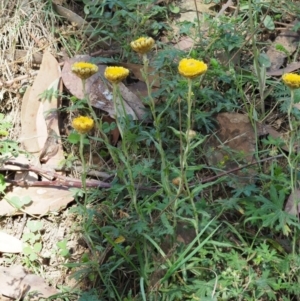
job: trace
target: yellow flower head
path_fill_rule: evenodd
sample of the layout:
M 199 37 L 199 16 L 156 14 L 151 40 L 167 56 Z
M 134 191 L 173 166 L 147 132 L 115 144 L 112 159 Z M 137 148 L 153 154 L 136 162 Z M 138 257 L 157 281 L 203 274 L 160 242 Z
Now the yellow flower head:
M 120 236 L 118 237 L 113 241 L 117 244 L 119 244 L 125 241 L 126 240 L 124 236 Z
M 98 72 L 98 66 L 94 64 L 86 62 L 75 62 L 72 66 L 71 70 L 75 75 L 84 80 L 90 77 L 96 73 Z
M 300 88 L 300 75 L 292 73 L 285 73 L 282 77 L 282 79 L 285 85 L 289 87 L 291 89 L 296 89 Z
M 106 67 L 104 75 L 106 79 L 112 83 L 118 83 L 125 79 L 129 74 L 129 70 L 125 68 L 121 67 Z
M 187 139 L 191 140 L 195 138 L 197 136 L 197 132 L 193 130 L 188 130 L 186 133 Z
M 207 71 L 207 65 L 202 61 L 191 59 L 183 58 L 179 63 L 178 70 L 181 75 L 187 78 L 194 78 L 201 75 Z
M 175 186 L 179 186 L 181 182 L 182 178 L 181 180 L 181 177 L 177 177 L 173 179 L 172 180 L 172 184 L 177 185 Z
M 150 37 L 144 38 L 146 37 L 142 37 L 136 40 L 131 42 L 130 45 L 132 49 L 138 53 L 143 54 L 149 52 L 155 43 L 154 39 Z
M 80 116 L 78 117 L 73 119 L 72 124 L 73 127 L 78 133 L 83 134 L 88 133 L 94 126 L 94 120 L 89 117 L 84 116 Z

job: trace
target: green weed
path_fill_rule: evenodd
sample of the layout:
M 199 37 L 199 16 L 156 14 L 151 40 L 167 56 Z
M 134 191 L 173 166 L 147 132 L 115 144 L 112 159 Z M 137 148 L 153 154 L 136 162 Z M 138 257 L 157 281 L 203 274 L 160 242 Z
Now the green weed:
M 83 206 L 78 197 L 78 206 L 74 212 L 83 216 L 82 231 L 91 252 L 80 263 L 68 264 L 69 268 L 81 266 L 76 275 L 78 280 L 88 277 L 98 292 L 92 291 L 82 294 L 96 300 L 258 300 L 293 300 L 300 290 L 297 273 L 299 268 L 299 225 L 298 218 L 284 211 L 284 205 L 289 194 L 296 189 L 298 178 L 296 171 L 298 156 L 291 150 L 298 136 L 293 129 L 298 126 L 298 113 L 291 107 L 292 101 L 282 83 L 274 82 L 266 76 L 266 69 L 269 65 L 268 59 L 260 53 L 258 23 L 264 11 L 262 5 L 248 3 L 254 15 L 246 21 L 243 12 L 235 18 L 226 17 L 209 21 L 209 38 L 203 36 L 202 42 L 191 51 L 191 57 L 208 61 L 209 67 L 205 76 L 197 80 L 186 80 L 177 73 L 178 61 L 187 55 L 166 45 L 158 44 L 163 49 L 157 53 L 142 57 L 143 67 L 142 73 L 149 93 L 143 102 L 148 106 L 147 116 L 153 119 L 152 125 L 135 122 L 125 115 L 116 120 L 122 136 L 121 147 L 112 147 L 104 137 L 102 141 L 113 159 L 115 175 L 111 188 L 106 191 L 85 191 L 85 201 Z M 287 114 L 292 134 L 288 139 L 289 153 L 282 152 L 280 157 L 287 162 L 287 166 L 276 159 L 268 161 L 266 169 L 258 164 L 257 175 L 251 183 L 236 186 L 236 180 L 229 174 L 205 183 L 200 179 L 223 166 L 208 166 L 204 154 L 203 145 L 208 135 L 215 130 L 215 113 L 238 110 L 247 113 L 255 128 L 255 123 L 268 117 L 270 110 L 265 101 L 270 95 L 265 89 L 272 89 L 287 102 L 282 111 Z M 141 17 L 142 5 L 134 8 L 127 1 L 106 3 L 107 7 L 100 4 L 85 4 L 86 13 L 92 18 L 104 17 L 104 22 L 111 27 L 127 28 L 126 32 L 111 32 L 110 37 L 120 41 L 126 58 L 137 61 L 128 46 L 132 36 L 156 34 L 155 28 L 165 28 L 162 22 L 160 26 L 146 27 L 151 18 L 166 17 L 166 8 L 159 8 L 154 4 L 153 12 Z M 260 141 L 257 137 L 255 158 L 259 161 L 267 155 L 270 149 L 279 151 L 286 141 L 269 136 Z M 150 64 L 161 77 L 161 87 L 153 93 L 148 68 Z M 252 52 L 254 56 L 250 58 L 242 32 L 248 26 L 250 21 Z M 246 57 L 233 64 L 233 58 L 240 51 L 247 52 Z M 99 120 L 98 127 L 105 135 L 109 132 Z M 268 17 L 263 23 L 269 27 L 274 23 Z M 187 134 L 191 130 L 198 132 L 191 140 Z M 224 54 L 222 60 L 215 55 L 221 48 Z M 136 21 L 130 26 L 123 18 Z M 186 35 L 188 26 L 184 24 L 181 29 Z M 114 8 L 114 12 L 106 13 L 106 7 Z M 239 153 L 236 158 L 242 159 L 243 154 Z M 92 117 L 97 118 L 90 107 Z M 129 37 L 128 28 L 132 31 Z
M 147 89 L 143 102 L 147 107 L 145 122 L 133 120 L 122 107 L 118 112 L 119 89 L 113 82 L 113 100 L 117 114 L 115 124 L 104 123 L 91 106 L 87 97 L 72 103 L 67 110 L 89 115 L 95 122 L 94 132 L 79 133 L 75 131 L 68 136 L 68 142 L 79 147 L 78 154 L 68 154 L 66 164 L 69 168 L 78 156 L 82 164 L 82 189 L 73 189 L 77 206 L 71 212 L 81 217 L 81 232 L 88 249 L 78 262 L 73 262 L 66 245 L 66 239 L 57 243 L 60 255 L 66 258 L 65 265 L 72 271 L 75 280 L 89 283 L 85 292 L 65 292 L 66 298 L 83 300 L 143 300 L 158 301 L 197 300 L 299 300 L 300 287 L 299 218 L 286 212 L 284 208 L 289 195 L 298 189 L 299 177 L 299 155 L 297 150 L 300 114 L 294 104 L 299 102 L 299 90 L 287 89 L 281 81 L 268 77 L 266 71 L 271 62 L 262 51 L 264 29 L 273 31 L 274 21 L 281 18 L 277 5 L 259 1 L 242 1 L 236 14 L 217 18 L 205 16 L 201 24 L 186 22 L 178 26 L 181 35 L 201 36 L 189 54 L 158 41 L 160 34 L 170 29 L 169 20 L 178 11 L 176 2 L 161 6 L 157 1 L 114 0 L 98 2 L 84 0 L 82 3 L 87 20 L 96 28 L 91 37 L 99 36 L 99 41 L 111 40 L 122 50 L 120 55 L 110 59 L 98 58 L 102 62 L 113 63 L 127 61 L 143 64 L 142 73 Z M 221 112 L 240 112 L 248 116 L 256 134 L 254 157 L 257 162 L 243 166 L 246 154 L 228 149 L 228 155 L 215 166 L 208 163 L 209 152 L 204 146 L 209 136 L 217 134 L 216 115 Z M 90 189 L 86 187 L 88 166 L 84 151 L 90 150 L 95 142 L 102 144 L 100 153 L 110 162 L 105 168 L 113 175 L 110 189 Z M 196 79 L 186 78 L 178 73 L 178 63 L 186 57 L 205 61 L 209 69 Z M 286 137 L 258 136 L 258 123 L 271 123 L 274 112 L 284 119 L 283 126 L 288 132 Z M 134 53 L 129 46 L 132 39 L 142 36 L 153 36 L 159 51 L 141 55 Z M 28 261 L 34 261 L 39 251 L 39 230 L 32 230 L 25 238 L 36 247 L 27 250 Z M 228 160 L 234 161 L 245 174 L 246 181 L 241 184 L 240 177 L 223 170 Z M 115 128 L 119 129 L 122 138 L 117 146 L 109 144 L 108 133 Z M 155 91 L 148 75 L 159 74 L 160 86 Z M 82 45 L 77 40 L 70 42 L 71 53 L 76 53 Z M 292 3 L 284 3 L 285 9 L 291 11 Z M 246 174 L 254 170 L 253 177 Z M 4 142 L 0 148 L 9 147 Z

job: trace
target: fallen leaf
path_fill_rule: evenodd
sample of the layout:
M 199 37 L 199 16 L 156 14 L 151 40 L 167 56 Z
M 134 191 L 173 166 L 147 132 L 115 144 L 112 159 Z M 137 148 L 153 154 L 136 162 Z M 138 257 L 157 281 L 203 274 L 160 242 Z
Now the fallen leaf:
M 113 118 L 115 117 L 115 111 L 113 102 L 112 97 L 112 89 L 109 83 L 104 80 L 104 73 L 106 66 L 100 64 L 99 71 L 91 77 L 86 80 L 86 92 L 89 96 L 89 98 L 91 105 L 102 110 L 106 112 Z M 68 90 L 75 96 L 80 99 L 83 99 L 84 97 L 82 82 L 71 70 L 71 67 L 74 62 L 83 61 L 90 61 L 92 57 L 86 56 L 77 56 L 65 62 L 62 72 L 63 81 Z M 127 114 L 131 115 L 134 120 L 140 119 L 144 116 L 144 112 L 145 108 L 143 104 L 139 98 L 128 90 L 123 83 L 120 83 L 119 86 L 121 94 L 125 101 L 123 101 L 126 113 Z M 121 105 L 119 102 L 120 110 L 118 111 L 122 112 L 123 110 Z
M 13 266 L 9 267 L 0 267 L 0 295 L 13 299 L 19 300 L 24 297 L 30 293 L 30 300 L 34 299 L 47 298 L 58 293 L 58 292 L 55 288 L 51 287 L 39 276 L 32 274 L 28 274 L 22 266 Z
M 272 71 L 277 70 L 284 64 L 284 62 L 288 55 L 292 55 L 293 52 L 297 49 L 299 42 L 300 35 L 297 31 L 293 31 L 289 29 L 286 29 L 279 34 L 272 43 L 266 53 L 270 60 L 271 64 L 270 68 L 267 69 L 267 73 Z M 276 49 L 277 45 L 282 46 L 289 53 L 287 53 L 283 51 L 279 51 Z M 299 21 L 297 20 L 290 24 L 293 25 L 295 24 Z
M 235 5 L 234 4 L 232 0 L 228 0 L 225 4 L 223 4 L 221 9 L 215 17 L 215 19 L 220 17 L 220 16 L 224 14 L 224 13 L 227 9 L 228 8 L 231 6 Z
M 181 38 L 174 46 L 174 48 L 184 51 L 192 49 L 194 46 L 194 40 L 187 36 L 185 36 Z
M 133 110 L 139 120 L 145 120 L 145 108 L 141 101 L 139 97 L 131 91 L 122 83 L 119 84 L 119 89 L 122 96 L 125 101 L 125 103 L 128 103 Z
M 205 152 L 207 160 L 211 166 L 215 166 L 221 170 L 231 170 L 237 168 L 241 164 L 251 163 L 255 161 L 253 155 L 255 152 L 255 133 L 251 123 L 247 115 L 236 113 L 221 113 L 216 116 L 216 120 L 218 123 L 218 130 L 207 139 L 205 145 Z M 247 172 L 239 171 L 237 173 L 241 182 L 245 181 L 249 182 L 249 177 L 253 177 L 253 173 L 249 168 Z
M 214 2 L 211 2 L 207 4 L 202 0 L 185 0 L 187 1 L 183 1 L 180 5 L 181 11 L 197 11 L 200 13 L 206 13 L 212 15 L 216 15 L 216 12 L 211 9 L 213 7 L 216 5 Z M 194 19 L 190 20 L 188 21 L 194 21 L 192 20 Z
M 126 68 L 130 70 L 133 74 L 139 81 L 144 82 L 144 78 L 142 74 L 143 65 L 139 64 L 127 63 L 121 63 L 117 65 L 119 65 Z M 160 76 L 158 72 L 153 67 L 149 66 L 148 69 L 148 78 L 149 82 L 153 88 L 159 88 L 160 86 Z
M 266 72 L 266 75 L 271 76 L 281 76 L 285 73 L 288 73 L 293 72 L 299 69 L 300 69 L 300 62 L 294 62 L 290 64 L 289 64 L 284 68 L 280 68 L 275 70 L 269 71 Z
M 216 132 L 211 135 L 206 141 L 204 146 L 206 157 L 210 165 L 219 168 L 220 172 L 223 170 L 229 171 L 243 165 L 255 162 L 254 156 L 256 139 L 255 132 L 247 114 L 233 113 L 221 113 L 215 116 L 218 123 Z M 256 124 L 258 136 L 269 135 L 275 138 L 281 137 L 281 134 L 274 129 L 269 125 L 263 125 L 259 123 Z M 256 173 L 253 168 L 249 168 L 246 170 L 241 170 L 236 172 L 241 183 L 250 181 Z M 287 150 L 286 146 L 282 146 L 282 149 Z
M 299 213 L 300 215 L 300 190 L 298 189 L 296 189 L 294 193 L 295 194 L 290 194 L 290 195 L 286 203 L 285 208 L 285 212 L 289 213 L 289 214 L 298 216 Z
M 106 112 L 113 118 L 115 118 L 116 114 L 114 106 L 112 90 L 109 85 L 105 85 L 103 80 L 99 76 L 96 81 L 91 85 L 89 92 L 89 97 L 91 105 L 102 110 Z M 135 111 L 133 110 L 133 106 L 129 105 L 126 101 L 123 101 L 124 107 L 126 114 L 132 116 L 133 120 L 137 120 L 138 118 Z M 120 114 L 124 114 L 123 108 L 119 98 L 118 97 L 117 106 L 118 106 L 117 110 Z M 103 76 L 105 68 L 103 65 L 102 68 L 99 68 L 100 75 Z M 123 83 L 119 83 L 119 89 L 124 86 Z
M 112 145 L 116 145 L 119 139 L 120 135 L 120 133 L 118 128 L 116 125 L 115 129 L 111 130 L 109 133 L 111 136 L 111 143 Z M 103 122 L 106 122 L 110 124 L 113 122 L 115 122 L 115 119 L 114 119 L 109 116 L 103 116 L 102 119 Z
M 43 147 L 48 135 L 47 126 L 43 114 L 41 99 L 41 94 L 44 93 L 51 84 L 60 77 L 60 71 L 59 66 L 56 60 L 49 52 L 45 51 L 40 69 L 36 78 L 32 86 L 29 91 L 25 93 L 21 109 L 21 119 L 22 131 L 20 140 L 21 140 L 25 150 L 31 153 L 38 153 Z
M 61 71 L 58 62 L 49 52 L 45 51 L 40 69 L 31 88 L 27 90 L 24 96 L 22 104 L 21 113 L 22 135 L 21 140 L 26 151 L 32 154 L 30 164 L 40 166 L 40 159 L 47 168 L 55 169 L 64 158 L 63 149 L 59 138 L 58 115 L 57 116 L 58 102 L 56 91 L 62 91 L 62 86 L 60 82 Z M 27 188 L 23 187 L 14 187 L 6 196 L 8 199 L 29 197 L 33 201 L 20 209 L 30 214 L 40 215 L 44 215 L 51 211 L 58 211 L 73 200 L 72 193 L 68 189 L 53 187 L 31 187 Z M 19 214 L 22 212 L 14 207 L 6 200 L 2 199 L 0 202 L 0 208 L 1 215 L 10 215 Z M 15 180 L 38 181 L 36 173 L 19 171 L 15 175 Z M 28 164 L 27 158 L 21 157 L 15 160 Z M 54 153 L 49 151 L 54 149 Z M 56 138 L 55 142 L 52 138 Z
M 30 187 L 26 188 L 22 187 L 13 187 L 12 191 L 11 191 L 6 194 L 6 198 L 9 199 L 13 197 L 20 197 L 18 198 L 29 197 L 31 201 L 30 205 L 24 207 L 21 211 L 12 206 L 4 198 L 0 202 L 0 208 L 1 216 L 16 215 L 25 212 L 31 215 L 45 215 L 51 212 L 57 212 L 66 207 L 73 199 L 72 193 L 67 188 L 59 187 Z
M 5 253 L 18 253 L 22 252 L 23 248 L 22 245 L 22 241 L 13 236 L 3 232 L 0 232 L 0 252 Z
M 141 81 L 137 81 L 137 82 L 132 83 L 126 87 L 131 91 L 131 92 L 139 96 L 143 97 L 147 97 L 148 95 L 148 91 L 147 87 L 145 83 Z M 157 88 L 152 88 L 152 92 L 157 91 Z
M 59 100 L 57 94 L 53 93 L 50 99 L 42 99 L 42 103 L 41 106 L 46 123 L 48 132 L 46 141 L 42 150 L 46 153 L 42 161 L 41 158 L 42 153 L 40 156 L 40 161 L 43 163 L 42 166 L 46 166 L 55 170 L 64 159 L 64 153 L 60 137 L 57 108 L 59 108 Z M 48 90 L 59 91 L 61 96 L 62 88 L 62 83 L 59 76 L 54 82 L 52 82 L 48 88 Z

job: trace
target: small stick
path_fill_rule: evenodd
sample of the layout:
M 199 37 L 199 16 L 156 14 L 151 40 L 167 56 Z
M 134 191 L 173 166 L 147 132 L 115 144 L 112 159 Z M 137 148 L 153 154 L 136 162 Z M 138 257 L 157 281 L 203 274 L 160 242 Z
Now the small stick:
M 22 187 L 42 186 L 47 187 L 75 187 L 82 188 L 82 180 L 64 176 L 56 172 L 52 171 L 48 171 L 38 167 L 28 164 L 24 164 L 13 161 L 8 161 L 4 164 L 10 165 L 17 166 L 25 170 L 32 171 L 40 175 L 48 175 L 57 180 L 49 181 L 35 181 L 31 182 L 23 181 L 12 180 L 6 179 L 5 181 L 14 185 Z M 249 167 L 253 165 L 265 162 L 285 156 L 282 154 L 276 156 L 270 157 L 241 166 L 219 174 L 214 176 L 208 177 L 202 180 L 195 182 L 190 182 L 190 186 L 207 183 L 218 179 L 219 178 Z M 113 183 L 107 183 L 102 181 L 96 180 L 86 180 L 86 187 L 93 188 L 111 188 Z M 143 190 L 156 192 L 160 187 L 148 187 L 140 186 L 136 185 L 135 188 L 139 190 Z
M 82 187 L 82 183 L 80 179 L 71 178 L 71 177 L 64 176 L 54 171 L 48 171 L 33 165 L 28 164 L 24 164 L 13 161 L 7 161 L 5 164 L 21 167 L 24 170 L 32 171 L 42 176 L 47 175 L 51 177 L 57 179 L 53 181 L 32 181 L 34 182 L 10 180 L 8 178 L 5 182 L 19 186 L 23 187 L 30 186 L 57 186 L 78 187 Z M 112 184 L 97 180 L 88 180 L 86 184 L 87 187 L 110 188 Z
M 242 169 L 247 168 L 253 165 L 265 162 L 270 160 L 279 158 L 284 156 L 285 155 L 281 154 L 276 156 L 266 158 L 259 161 L 256 161 L 240 167 L 235 168 L 225 172 L 218 174 L 218 175 L 206 178 L 199 182 L 202 184 L 207 183 L 211 181 L 213 181 L 219 178 L 227 175 L 231 173 L 234 173 Z M 195 183 L 191 183 L 193 184 L 197 184 L 196 181 Z

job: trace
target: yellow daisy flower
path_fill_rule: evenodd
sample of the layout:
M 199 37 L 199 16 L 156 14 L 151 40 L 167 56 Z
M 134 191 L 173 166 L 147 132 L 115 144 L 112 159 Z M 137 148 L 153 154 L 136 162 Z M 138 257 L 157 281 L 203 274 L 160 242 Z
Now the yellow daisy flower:
M 177 177 L 173 179 L 172 180 L 172 184 L 177 185 L 175 186 L 179 186 L 182 180 L 181 177 Z
M 78 117 L 73 119 L 72 124 L 73 127 L 78 133 L 83 134 L 88 133 L 94 126 L 94 122 L 92 118 L 85 116 L 80 116 Z
M 94 64 L 86 62 L 76 62 L 72 65 L 71 69 L 74 74 L 80 78 L 84 80 L 85 80 L 93 75 L 98 72 L 98 66 Z
M 119 244 L 125 241 L 126 240 L 124 236 L 120 236 L 118 237 L 113 241 L 117 244 Z
M 123 67 L 106 67 L 104 75 L 106 79 L 112 83 L 118 83 L 125 79 L 129 74 L 129 70 Z
M 285 85 L 289 87 L 291 89 L 296 89 L 300 88 L 300 75 L 292 73 L 285 73 L 282 77 L 282 79 Z
M 188 130 L 186 133 L 187 138 L 190 140 L 194 139 L 197 135 L 197 132 L 193 130 Z
M 138 53 L 143 54 L 149 52 L 155 43 L 154 39 L 150 37 L 142 37 L 136 40 L 131 42 L 130 45 L 132 49 Z
M 181 75 L 187 78 L 191 78 L 191 79 L 199 76 L 203 74 L 207 71 L 207 65 L 202 61 L 191 59 L 184 58 L 179 62 L 178 71 Z

